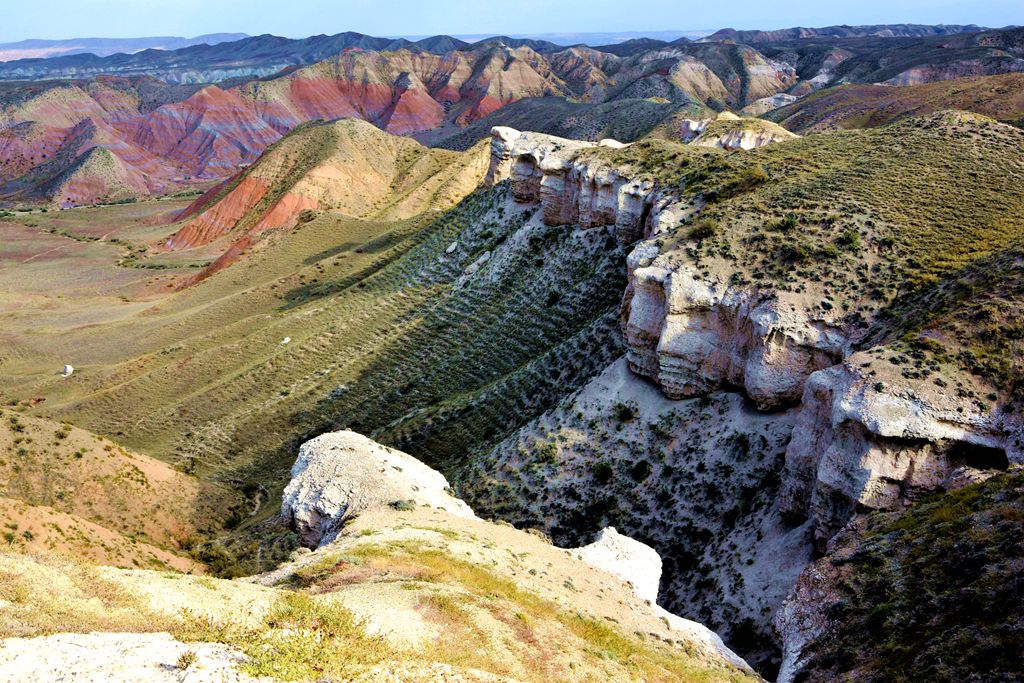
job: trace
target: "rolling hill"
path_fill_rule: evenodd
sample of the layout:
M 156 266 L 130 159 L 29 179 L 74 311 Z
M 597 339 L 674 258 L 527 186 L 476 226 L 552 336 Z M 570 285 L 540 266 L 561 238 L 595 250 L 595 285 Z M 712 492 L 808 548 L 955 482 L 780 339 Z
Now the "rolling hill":
M 779 123 L 791 130 L 805 134 L 830 130 L 879 126 L 907 116 L 923 115 L 946 109 L 957 109 L 971 111 L 1006 122 L 1018 122 L 1024 119 L 1024 74 L 1014 74 L 970 78 L 901 87 L 849 84 L 823 90 L 768 113 L 766 118 Z

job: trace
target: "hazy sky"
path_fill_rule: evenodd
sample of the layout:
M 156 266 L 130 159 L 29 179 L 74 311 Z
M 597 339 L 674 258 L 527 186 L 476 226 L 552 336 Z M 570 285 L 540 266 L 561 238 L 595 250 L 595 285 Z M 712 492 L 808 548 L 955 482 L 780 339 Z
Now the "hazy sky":
M 215 32 L 270 33 L 292 37 L 352 30 L 377 35 L 475 34 L 717 29 L 722 27 L 755 28 L 880 23 L 972 23 L 997 27 L 1024 23 L 1024 0 L 782 0 L 732 0 L 725 2 L 678 0 L 393 0 L 2 0 L 0 11 L 0 42 L 30 38 L 190 36 Z

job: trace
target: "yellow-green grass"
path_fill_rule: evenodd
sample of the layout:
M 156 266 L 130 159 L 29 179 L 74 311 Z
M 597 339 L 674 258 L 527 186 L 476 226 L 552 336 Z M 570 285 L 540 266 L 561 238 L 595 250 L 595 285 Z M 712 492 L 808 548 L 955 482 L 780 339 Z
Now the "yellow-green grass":
M 482 565 L 455 557 L 451 552 L 414 542 L 394 541 L 382 545 L 365 544 L 349 549 L 344 555 L 330 556 L 301 570 L 296 580 L 313 592 L 329 592 L 349 583 L 345 575 L 354 575 L 353 581 L 400 581 L 420 593 L 419 603 L 429 619 L 442 626 L 439 640 L 430 644 L 423 656 L 461 667 L 470 667 L 527 681 L 543 681 L 568 675 L 575 668 L 577 675 L 626 675 L 637 681 L 727 681 L 754 680 L 753 676 L 726 665 L 711 663 L 690 648 L 624 633 L 620 627 L 565 608 L 524 588 L 509 577 L 500 575 Z M 513 641 L 496 648 L 488 623 L 493 618 L 516 634 Z M 502 650 L 521 653 L 511 665 Z
M 404 221 L 367 221 L 325 212 L 289 231 L 267 232 L 242 261 L 191 287 L 129 302 L 85 299 L 76 320 L 61 315 L 46 319 L 46 326 L 30 320 L 9 332 L 1 369 L 5 400 L 47 399 L 30 411 L 72 421 L 138 451 L 246 491 L 259 520 L 276 513 L 279 493 L 300 440 L 345 423 L 396 444 L 418 442 L 417 454 L 438 464 L 523 423 L 612 359 L 616 350 L 615 310 L 623 285 L 622 250 L 606 230 L 576 236 L 566 228 L 537 227 L 531 239 L 515 246 L 513 264 L 499 280 L 455 288 L 464 268 L 488 249 L 497 249 L 531 214 L 511 207 L 505 188 L 477 193 L 449 214 L 430 214 Z M 112 253 L 106 267 L 115 273 L 144 271 L 117 265 Z M 65 362 L 77 367 L 67 380 L 56 374 Z M 103 243 L 70 241 L 80 250 L 104 247 Z M 445 253 L 457 241 L 458 252 Z

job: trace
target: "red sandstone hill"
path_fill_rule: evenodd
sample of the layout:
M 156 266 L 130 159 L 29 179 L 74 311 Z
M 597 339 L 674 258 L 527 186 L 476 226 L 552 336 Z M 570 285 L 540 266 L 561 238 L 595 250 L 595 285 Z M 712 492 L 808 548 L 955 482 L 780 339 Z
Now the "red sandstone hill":
M 167 101 L 155 107 L 146 106 L 157 98 L 141 94 L 139 80 L 108 77 L 43 89 L 37 84 L 1 97 L 11 103 L 0 109 L 0 199 L 27 200 L 43 198 L 66 207 L 106 199 L 107 194 L 47 194 L 96 146 L 107 148 L 143 194 L 157 194 L 196 183 L 227 178 L 257 158 L 267 147 L 302 122 L 358 117 L 394 134 L 417 134 L 443 127 L 457 129 L 523 98 L 559 96 L 586 102 L 604 102 L 612 99 L 654 97 L 687 103 L 745 104 L 747 98 L 784 89 L 796 80 L 791 68 L 765 61 L 755 51 L 730 45 L 702 47 L 705 52 L 746 50 L 740 61 L 758 73 L 755 78 L 738 77 L 732 66 L 736 59 L 696 57 L 674 48 L 626 58 L 580 46 L 545 55 L 525 46 L 514 48 L 495 42 L 441 55 L 404 49 L 384 53 L 351 48 L 330 59 L 266 80 L 257 80 L 233 87 L 208 86 L 182 97 L 164 96 Z M 169 91 L 182 95 L 181 86 L 164 86 Z
M 295 227 L 305 211 L 326 211 L 345 217 L 381 220 L 403 220 L 426 212 L 449 209 L 475 189 L 484 178 L 489 160 L 489 147 L 485 142 L 464 153 L 428 148 L 407 137 L 391 135 L 360 119 L 349 119 L 301 126 L 268 149 L 254 165 L 202 196 L 179 216 L 189 221 L 162 246 L 168 250 L 186 250 L 215 243 L 222 255 L 199 279 L 235 261 L 264 232 Z
M 890 74 L 875 69 L 893 49 L 891 39 L 874 38 L 842 43 L 851 49 L 835 50 L 833 43 L 745 45 L 729 42 L 666 44 L 622 56 L 583 46 L 539 52 L 529 44 L 495 40 L 437 54 L 413 47 L 377 51 L 354 47 L 319 62 L 237 85 L 173 86 L 145 77 L 100 77 L 87 81 L 0 86 L 0 201 L 48 201 L 63 207 L 108 200 L 129 188 L 141 197 L 224 180 L 255 161 L 266 148 L 300 124 L 317 120 L 362 119 L 390 133 L 435 140 L 456 135 L 461 129 L 520 100 L 553 97 L 594 105 L 626 100 L 676 103 L 691 109 L 737 109 L 779 93 L 804 95 L 826 85 L 840 74 Z M 953 48 L 939 51 L 932 37 L 903 46 L 900 73 L 942 63 L 938 78 L 970 57 L 983 58 L 985 72 L 1023 70 L 1019 30 L 965 34 L 947 38 Z M 107 149 L 111 156 L 104 165 L 117 179 L 113 186 L 96 180 L 95 160 L 87 155 L 95 146 Z M 86 177 L 76 180 L 79 169 L 92 169 Z

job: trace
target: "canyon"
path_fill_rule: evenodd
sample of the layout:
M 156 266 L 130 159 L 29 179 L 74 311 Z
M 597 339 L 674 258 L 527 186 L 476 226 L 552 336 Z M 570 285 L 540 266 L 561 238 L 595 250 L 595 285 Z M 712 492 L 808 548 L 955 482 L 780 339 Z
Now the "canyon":
M 126 73 L 0 85 L 0 190 L 12 211 L 0 211 L 0 468 L 0 679 L 42 681 L 55 675 L 179 680 L 654 681 L 1013 679 L 1019 666 L 1021 473 L 1024 458 L 1024 133 L 1019 124 L 1020 29 L 902 26 L 717 33 L 697 41 L 639 41 L 595 48 L 514 39 L 390 41 L 354 34 L 195 48 L 194 72 L 158 81 L 166 55 L 99 58 L 97 70 L 125 64 Z M 270 69 L 209 85 L 202 60 L 264 46 L 238 69 Z

